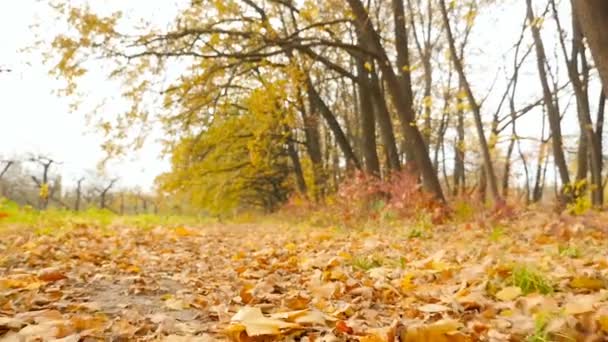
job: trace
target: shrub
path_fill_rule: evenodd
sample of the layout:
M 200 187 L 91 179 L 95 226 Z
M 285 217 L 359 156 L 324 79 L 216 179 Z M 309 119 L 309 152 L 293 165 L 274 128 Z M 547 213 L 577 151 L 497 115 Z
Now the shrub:
M 348 225 L 357 224 L 365 221 L 386 218 L 400 219 L 417 217 L 422 212 L 433 209 L 435 203 L 432 196 L 423 191 L 416 176 L 407 171 L 395 172 L 383 180 L 375 176 L 359 172 L 348 178 L 341 184 L 336 196 L 336 207 L 344 223 Z

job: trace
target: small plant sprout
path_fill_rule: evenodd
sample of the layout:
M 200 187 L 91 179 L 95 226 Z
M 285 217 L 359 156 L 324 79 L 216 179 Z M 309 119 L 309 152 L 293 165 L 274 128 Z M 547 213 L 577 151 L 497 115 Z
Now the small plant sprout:
M 562 256 L 572 258 L 578 258 L 581 256 L 581 252 L 579 248 L 575 246 L 570 245 L 566 245 L 566 246 L 562 245 L 558 246 L 558 252 L 560 256 Z
M 353 268 L 358 269 L 365 271 L 367 271 L 373 268 L 381 267 L 382 263 L 380 259 L 375 257 L 369 256 L 358 256 L 352 259 L 352 264 Z
M 523 294 L 527 294 L 537 292 L 543 294 L 548 294 L 553 292 L 553 287 L 548 279 L 539 271 L 529 266 L 523 265 L 518 265 L 513 268 L 510 280 L 511 285 L 517 286 L 522 289 Z

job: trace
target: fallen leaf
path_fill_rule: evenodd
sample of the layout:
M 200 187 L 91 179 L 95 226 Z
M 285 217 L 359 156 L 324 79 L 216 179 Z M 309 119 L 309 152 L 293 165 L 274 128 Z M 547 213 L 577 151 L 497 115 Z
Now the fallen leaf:
M 245 330 L 248 336 L 273 335 L 279 335 L 283 329 L 298 329 L 302 327 L 298 324 L 286 322 L 282 320 L 269 318 L 264 316 L 260 308 L 250 307 L 241 308 L 232 318 L 230 322 L 236 323 L 245 327 Z
M 594 311 L 594 305 L 597 301 L 597 298 L 593 296 L 575 296 L 567 303 L 565 305 L 564 309 L 566 314 L 570 314 L 575 315 Z
M 53 282 L 65 279 L 68 277 L 61 271 L 56 269 L 48 269 L 40 272 L 38 276 L 39 279 L 46 282 Z
M 353 333 L 353 329 L 349 326 L 348 326 L 346 322 L 342 320 L 341 320 L 336 323 L 336 329 L 342 333 L 351 334 Z
M 495 294 L 496 298 L 502 301 L 511 301 L 515 299 L 521 295 L 522 291 L 520 287 L 514 286 L 509 286 L 511 287 L 506 287 Z
M 401 336 L 401 341 L 406 342 L 448 342 L 465 341 L 465 337 L 458 334 L 458 330 L 464 325 L 456 320 L 447 319 L 426 325 L 410 325 Z
M 452 310 L 448 307 L 444 305 L 438 304 L 425 304 L 427 305 L 420 306 L 418 309 L 419 311 L 429 313 L 436 313 L 449 311 Z
M 185 300 L 173 298 L 168 298 L 170 299 L 165 300 L 165 306 L 170 309 L 172 310 L 176 310 L 177 311 L 189 308 L 189 304 L 184 301 Z
M 601 279 L 594 278 L 590 277 L 574 277 L 570 283 L 569 286 L 576 289 L 580 289 L 597 290 L 605 288 L 605 282 Z

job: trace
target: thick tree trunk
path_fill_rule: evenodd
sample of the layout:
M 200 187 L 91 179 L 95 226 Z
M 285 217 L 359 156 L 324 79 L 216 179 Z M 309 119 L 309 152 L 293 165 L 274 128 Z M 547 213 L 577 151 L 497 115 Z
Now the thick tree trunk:
M 587 172 L 591 169 L 591 184 L 590 188 L 593 206 L 599 207 L 603 204 L 602 183 L 601 168 L 602 170 L 602 158 L 601 141 L 598 140 L 591 118 L 590 106 L 588 89 L 590 68 L 588 64 L 583 41 L 583 36 L 580 23 L 577 16 L 573 12 L 572 19 L 572 45 L 569 58 L 567 53 L 566 43 L 563 37 L 563 30 L 560 21 L 556 5 L 554 0 L 551 3 L 560 35 L 560 43 L 565 60 L 570 80 L 576 97 L 578 118 L 581 132 L 579 141 L 577 183 L 587 179 Z M 577 6 L 572 0 L 572 6 Z
M 417 127 L 411 124 L 414 122 L 414 113 L 411 92 L 411 81 L 400 82 L 392 67 L 389 59 L 381 44 L 380 38 L 373 27 L 371 22 L 363 5 L 360 0 L 347 0 L 354 14 L 356 23 L 363 35 L 369 43 L 368 45 L 376 56 L 379 65 L 385 78 L 388 90 L 392 100 L 397 110 L 401 123 L 402 128 L 408 141 L 407 146 L 412 149 L 416 163 L 416 167 L 421 173 L 425 190 L 434 195 L 436 199 L 442 202 L 445 201 L 439 180 L 431 161 L 426 148 L 421 134 Z
M 403 0 L 392 0 L 394 27 L 396 58 L 398 74 L 396 75 L 397 81 L 401 86 L 400 95 L 404 97 L 404 102 L 408 103 L 411 113 L 409 119 L 403 118 L 401 121 L 401 126 L 405 140 L 406 161 L 409 163 L 415 161 L 415 141 L 407 132 L 409 129 L 405 126 L 410 126 L 415 125 L 415 115 L 413 107 L 413 95 L 411 83 L 409 52 L 408 37 L 406 27 L 405 12 Z M 390 63 L 386 61 L 388 67 Z
M 358 85 L 359 91 L 359 113 L 362 132 L 361 138 L 365 169 L 368 173 L 376 176 L 380 176 L 380 166 L 377 153 L 376 138 L 376 130 L 374 108 L 372 100 L 370 72 L 366 69 L 367 62 L 362 58 L 357 58 Z
M 608 90 L 608 1 L 604 0 L 573 0 L 572 3 L 577 17 L 583 32 L 586 38 L 600 75 L 605 91 Z

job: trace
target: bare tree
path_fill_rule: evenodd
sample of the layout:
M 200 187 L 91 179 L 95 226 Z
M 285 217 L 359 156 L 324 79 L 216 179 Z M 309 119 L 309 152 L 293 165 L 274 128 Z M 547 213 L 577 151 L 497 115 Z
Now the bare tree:
M 608 90 L 608 31 L 607 27 L 608 19 L 608 2 L 604 0 L 573 0 L 572 5 L 587 41 L 600 74 L 601 79 L 604 86 L 604 91 Z
M 0 179 L 7 173 L 10 168 L 14 163 L 14 161 L 12 160 L 2 160 L 1 159 L 0 164 L 4 164 L 1 171 L 0 172 Z
M 349 6 L 353 12 L 356 25 L 371 52 L 375 57 L 382 72 L 391 99 L 396 108 L 403 132 L 407 139 L 406 147 L 409 151 L 408 160 L 416 162 L 415 167 L 419 169 L 422 176 L 424 188 L 438 200 L 444 203 L 445 199 L 437 174 L 430 158 L 422 135 L 419 129 L 414 125 L 415 115 L 413 105 L 413 100 L 411 78 L 408 72 L 401 72 L 398 76 L 393 69 L 391 63 L 380 36 L 374 27 L 363 4 L 360 0 L 347 0 Z M 400 49 L 397 54 L 401 56 L 398 60 L 400 70 L 409 65 L 409 54 L 407 48 L 407 35 L 400 35 L 400 39 L 406 44 L 396 44 Z M 401 30 L 401 24 L 405 25 L 402 2 L 396 1 L 394 8 L 395 14 L 398 18 L 398 30 Z
M 534 13 L 531 0 L 526 0 L 527 8 L 527 17 L 529 22 L 532 23 L 530 26 L 536 52 L 536 57 L 539 79 L 542 86 L 546 110 L 552 137 L 551 139 L 554 159 L 563 187 L 570 186 L 570 178 L 567 164 L 563 148 L 563 140 L 561 126 L 561 118 L 554 95 L 550 87 L 546 67 L 547 59 L 544 46 L 540 31 L 540 25 L 537 24 L 536 17 Z
M 100 209 L 107 209 L 107 197 L 109 192 L 116 183 L 118 180 L 118 178 L 112 178 L 106 186 L 100 188 L 96 188 L 96 189 L 99 193 Z
M 484 165 L 485 178 L 489 183 L 493 198 L 497 203 L 502 201 L 501 195 L 498 189 L 497 181 L 488 143 L 485 136 L 483 124 L 481 116 L 481 108 L 473 93 L 472 89 L 464 71 L 464 67 L 461 58 L 458 54 L 449 19 L 445 0 L 440 0 L 440 4 L 443 21 L 448 41 L 450 52 L 450 56 L 466 94 L 473 113 Z
M 82 190 L 82 184 L 85 179 L 86 178 L 82 177 L 77 181 L 76 194 L 74 209 L 76 211 L 80 211 L 81 204 Z
M 29 157 L 29 161 L 37 164 L 42 167 L 41 179 L 35 176 L 30 176 L 35 183 L 40 192 L 39 197 L 39 209 L 43 210 L 47 208 L 49 202 L 49 198 L 53 196 L 56 189 L 56 187 L 49 184 L 49 175 L 52 164 L 61 164 L 53 159 L 49 157 L 41 155 L 36 156 Z

